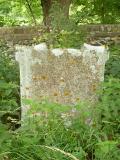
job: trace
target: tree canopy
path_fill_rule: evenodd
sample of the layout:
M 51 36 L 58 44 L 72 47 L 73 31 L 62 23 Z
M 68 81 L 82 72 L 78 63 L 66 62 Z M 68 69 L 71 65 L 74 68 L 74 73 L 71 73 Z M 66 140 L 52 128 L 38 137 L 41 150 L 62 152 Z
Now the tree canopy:
M 0 0 L 0 26 L 7 26 L 28 25 L 38 25 L 42 23 L 44 21 L 45 26 L 50 20 L 49 15 L 53 12 L 56 18 L 58 15 L 58 21 L 62 14 L 64 16 L 61 16 L 65 18 L 72 20 L 77 24 L 100 24 L 100 23 L 104 24 L 108 24 L 119 23 L 120 21 L 120 1 L 118 0 L 86 0 L 36 0 L 12 0 L 8 2 L 5 0 Z M 59 5 L 57 7 L 56 3 L 57 4 Z

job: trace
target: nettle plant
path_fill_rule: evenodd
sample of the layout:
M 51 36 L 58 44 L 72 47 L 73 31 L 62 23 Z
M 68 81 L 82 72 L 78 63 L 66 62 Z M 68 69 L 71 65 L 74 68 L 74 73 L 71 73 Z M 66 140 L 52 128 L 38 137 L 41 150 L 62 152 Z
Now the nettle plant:
M 113 76 L 115 78 L 120 78 L 120 46 L 118 45 L 113 45 L 115 46 L 110 46 L 110 58 L 106 65 L 106 68 L 105 75 L 107 79 L 107 76 Z
M 14 49 L 9 47 L 8 46 L 6 43 L 1 41 L 0 44 L 0 112 L 8 111 L 12 111 L 19 107 L 20 103 L 19 92 L 19 70 L 18 66 L 15 61 L 14 56 Z
M 103 84 L 102 92 L 101 92 L 99 96 L 100 96 L 100 100 L 98 106 L 98 116 L 101 116 L 100 119 L 101 128 L 106 134 L 110 140 L 116 139 L 117 136 L 118 138 L 120 127 L 120 115 L 119 117 L 120 111 L 120 107 L 119 109 L 120 103 L 120 79 L 111 77 L 109 77 L 109 79 L 105 82 Z

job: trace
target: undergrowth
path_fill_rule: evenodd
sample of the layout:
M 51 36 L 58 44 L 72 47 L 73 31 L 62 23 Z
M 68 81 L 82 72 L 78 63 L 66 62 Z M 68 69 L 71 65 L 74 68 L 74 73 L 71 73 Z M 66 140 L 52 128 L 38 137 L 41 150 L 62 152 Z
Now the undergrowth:
M 87 103 L 80 102 L 79 104 L 73 107 L 60 105 L 51 103 L 47 101 L 40 102 L 36 102 L 29 100 L 24 100 L 24 103 L 31 105 L 31 109 L 28 114 L 29 119 L 25 119 L 24 124 L 18 129 L 10 127 L 11 123 L 10 118 L 10 114 L 7 118 L 6 124 L 0 123 L 0 160 L 119 160 L 120 154 L 120 89 L 119 68 L 120 68 L 118 60 L 119 58 L 119 47 L 112 47 L 111 52 L 110 59 L 107 64 L 106 69 L 105 81 L 102 85 L 102 89 L 99 93 L 99 101 L 93 106 Z M 0 111 L 11 112 L 18 108 L 20 104 L 18 96 L 19 91 L 18 84 L 18 71 L 15 63 L 13 59 L 8 52 L 8 48 L 3 46 L 1 49 L 0 77 Z M 12 116 L 12 122 L 16 120 Z M 11 100 L 14 103 L 10 103 Z M 40 116 L 37 115 L 38 112 Z

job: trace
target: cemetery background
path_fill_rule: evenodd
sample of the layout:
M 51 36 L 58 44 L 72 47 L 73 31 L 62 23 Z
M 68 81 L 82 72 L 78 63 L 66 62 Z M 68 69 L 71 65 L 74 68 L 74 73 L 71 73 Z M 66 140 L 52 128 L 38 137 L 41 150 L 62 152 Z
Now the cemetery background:
M 23 41 L 19 41 L 20 44 L 39 43 L 44 40 L 48 40 L 49 48 L 56 47 L 72 46 L 80 48 L 79 43 L 84 43 L 80 36 L 76 36 L 76 34 L 68 34 L 70 30 L 66 28 L 62 35 L 54 31 L 50 34 L 46 33 L 39 39 L 35 39 L 31 38 L 32 33 L 25 36 L 26 30 L 23 34 L 18 34 L 19 30 L 27 29 L 27 27 L 17 27 L 9 29 L 7 28 L 1 28 L 0 33 L 1 39 L 7 40 L 7 44 L 2 40 L 0 49 L 1 53 L 0 64 L 0 107 L 1 111 L 0 138 L 0 159 L 41 159 L 45 160 L 52 159 L 91 159 L 98 159 L 102 160 L 106 159 L 110 160 L 114 159 L 119 160 L 119 156 L 120 152 L 119 147 L 120 141 L 119 137 L 120 123 L 119 115 L 120 89 L 120 58 L 119 51 L 120 53 L 119 42 L 119 24 L 117 25 L 108 25 L 109 30 L 108 34 L 113 36 L 107 36 L 107 40 L 110 42 L 110 60 L 107 62 L 105 74 L 105 81 L 102 85 L 101 90 L 98 94 L 99 96 L 99 100 L 95 105 L 94 110 L 88 111 L 90 104 L 81 101 L 76 107 L 77 111 L 83 111 L 80 115 L 75 117 L 63 115 L 59 116 L 64 112 L 69 111 L 68 106 L 64 106 L 44 101 L 40 103 L 28 101 L 24 102 L 32 105 L 34 109 L 41 108 L 42 111 L 51 113 L 45 118 L 41 116 L 39 118 L 35 116 L 35 112 L 33 113 L 33 117 L 28 124 L 19 128 L 20 125 L 18 119 L 20 103 L 19 86 L 19 70 L 14 58 L 14 49 L 13 44 L 18 43 L 17 40 L 22 37 L 28 37 Z M 111 17 L 108 13 L 112 12 L 112 14 L 117 12 L 118 1 L 114 1 L 114 5 L 109 3 L 109 6 L 105 12 L 106 20 L 104 15 L 102 20 L 99 19 L 100 15 L 97 9 L 93 16 L 98 16 L 98 20 L 91 18 L 86 14 L 88 16 L 80 20 L 84 23 L 99 23 L 109 23 L 119 23 L 119 14 L 115 14 L 113 22 Z M 4 8 L 3 16 L 7 12 L 16 15 L 17 11 L 22 9 L 20 5 L 26 6 L 18 1 L 12 2 L 7 7 L 3 0 L 2 2 L 2 12 Z M 1 19 L 1 26 L 8 25 L 22 25 L 21 20 L 14 21 L 17 18 L 12 19 L 8 16 L 6 16 L 6 20 Z M 78 15 L 72 14 L 76 22 L 85 11 L 80 10 Z M 89 3 L 81 3 L 86 7 L 83 9 L 89 9 L 85 12 L 91 12 L 90 3 L 93 3 L 89 1 Z M 31 15 L 28 19 L 25 16 L 25 25 L 27 23 L 31 24 Z M 37 5 L 31 2 L 32 10 L 36 9 Z M 102 42 L 100 37 L 98 42 L 93 42 L 93 38 L 90 42 L 95 43 Z M 110 32 L 110 28 L 114 28 L 115 32 Z M 70 26 L 76 30 L 76 26 L 72 25 L 73 23 Z M 88 118 L 93 114 L 92 121 Z M 10 5 L 17 10 L 11 10 Z M 110 5 L 115 9 L 110 11 Z M 38 12 L 34 12 L 36 19 Z M 98 26 L 93 26 L 94 31 Z M 79 1 L 75 4 L 81 5 Z M 100 28 L 108 28 L 104 26 Z M 49 40 L 53 40 L 51 44 Z M 58 43 L 53 44 L 54 41 Z M 6 8 L 10 8 L 7 11 Z M 106 34 L 102 40 L 106 37 Z M 98 29 L 96 29 L 98 34 Z M 23 14 L 22 10 L 21 14 Z M 70 41 L 66 40 L 70 39 Z

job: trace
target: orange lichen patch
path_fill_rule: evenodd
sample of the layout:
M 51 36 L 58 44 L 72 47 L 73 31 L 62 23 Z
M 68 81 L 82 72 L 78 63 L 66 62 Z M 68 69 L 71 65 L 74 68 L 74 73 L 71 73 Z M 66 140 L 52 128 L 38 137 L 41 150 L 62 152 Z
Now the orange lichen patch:
M 36 81 L 37 80 L 47 80 L 49 78 L 45 75 L 40 76 L 42 75 L 35 75 L 37 76 L 33 76 L 32 79 L 32 80 Z
M 77 96 L 76 101 L 80 101 L 80 98 L 78 97 Z
M 34 76 L 33 75 L 32 80 L 36 81 L 34 80 L 36 80 L 38 79 Z
M 61 78 L 60 81 L 61 82 L 65 82 L 65 80 Z
M 41 78 L 43 80 L 47 80 L 49 78 L 45 75 L 42 75 Z
M 52 95 L 57 96 L 58 96 L 58 93 L 56 92 Z
M 70 59 L 69 62 L 69 64 L 76 64 L 76 60 L 74 59 Z
M 41 78 L 41 76 L 37 75 L 35 76 L 34 77 L 33 75 L 32 80 L 37 81 L 35 80 L 40 80 Z
M 65 90 L 64 92 L 64 96 L 70 96 L 70 91 L 69 90 Z
M 97 90 L 97 86 L 98 85 L 94 84 L 90 87 L 91 91 L 96 91 Z

